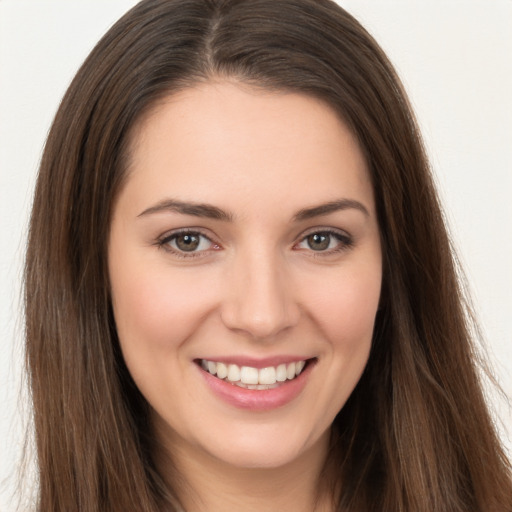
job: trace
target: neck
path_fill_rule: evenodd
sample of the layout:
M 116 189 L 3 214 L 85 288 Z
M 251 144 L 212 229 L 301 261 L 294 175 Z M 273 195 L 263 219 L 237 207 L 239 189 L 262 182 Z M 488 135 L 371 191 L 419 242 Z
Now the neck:
M 182 443 L 169 445 L 169 440 L 165 439 L 163 448 L 156 458 L 159 471 L 170 484 L 177 481 L 171 475 L 179 474 L 179 481 L 185 483 L 178 489 L 172 484 L 185 511 L 204 512 L 230 512 L 234 511 L 257 512 L 264 510 L 294 510 L 294 512 L 332 512 L 333 508 L 327 487 L 322 480 L 321 476 L 327 454 L 329 434 L 327 431 L 316 445 L 291 462 L 279 467 L 265 468 L 256 468 L 236 467 L 215 458 L 196 447 L 187 446 Z M 172 465 L 170 462 L 169 453 L 172 453 Z

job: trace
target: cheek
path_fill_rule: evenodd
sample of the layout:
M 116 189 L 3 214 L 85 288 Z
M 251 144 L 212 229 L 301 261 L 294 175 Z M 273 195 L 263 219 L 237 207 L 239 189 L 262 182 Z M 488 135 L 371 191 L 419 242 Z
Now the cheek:
M 327 342 L 324 346 L 323 357 L 328 362 L 323 379 L 325 394 L 318 393 L 317 404 L 320 417 L 327 418 L 330 423 L 343 407 L 356 386 L 366 366 L 371 349 L 375 319 L 379 303 L 381 286 L 381 270 L 379 264 L 367 268 L 353 269 L 349 272 L 343 272 L 333 278 L 321 293 L 317 293 L 311 308 L 317 326 Z
M 201 323 L 201 319 L 207 316 L 212 300 L 206 293 L 200 279 L 191 279 L 187 272 L 172 271 L 166 266 L 139 262 L 111 269 L 111 280 L 113 309 L 119 341 L 125 363 L 138 388 L 152 406 L 158 410 L 174 407 L 176 404 L 168 399 L 183 377 L 183 369 L 187 362 L 186 343 Z M 142 267 L 144 271 L 138 271 Z
M 380 298 L 381 282 L 381 267 L 376 265 L 368 268 L 356 269 L 350 272 L 341 272 L 335 276 L 310 298 L 315 319 L 327 338 L 332 344 L 344 346 L 348 350 L 358 350 L 362 344 L 367 345 L 371 342 L 376 314 Z
M 168 269 L 141 263 L 141 265 L 131 265 L 111 271 L 113 307 L 117 330 L 123 352 L 130 350 L 158 352 L 176 348 L 197 326 L 200 318 L 206 315 L 212 300 L 208 295 L 200 276 L 196 275 L 192 280 L 187 272 L 173 272 Z M 136 267 L 144 268 L 144 272 L 137 272 Z

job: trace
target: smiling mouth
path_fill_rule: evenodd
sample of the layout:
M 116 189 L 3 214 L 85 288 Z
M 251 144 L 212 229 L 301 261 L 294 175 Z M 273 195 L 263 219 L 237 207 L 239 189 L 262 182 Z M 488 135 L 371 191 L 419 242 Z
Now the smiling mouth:
M 298 377 L 306 367 L 312 360 L 311 359 L 294 362 L 261 368 L 260 369 L 248 366 L 241 366 L 220 362 L 216 362 L 202 359 L 197 361 L 203 370 L 209 373 L 219 379 L 239 387 L 255 390 L 264 390 L 277 388 L 287 381 L 291 381 Z

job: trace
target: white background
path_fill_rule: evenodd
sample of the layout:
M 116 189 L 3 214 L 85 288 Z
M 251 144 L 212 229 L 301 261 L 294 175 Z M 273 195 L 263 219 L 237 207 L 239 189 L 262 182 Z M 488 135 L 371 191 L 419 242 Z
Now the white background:
M 341 4 L 359 19 L 377 39 L 398 69 L 417 113 L 429 151 L 452 234 L 469 281 L 475 305 L 498 378 L 510 398 L 512 393 L 512 0 L 507 0 L 401 0 L 341 0 Z M 135 0 L 0 0 L 0 365 L 0 511 L 9 512 L 15 508 L 11 499 L 23 434 L 20 400 L 22 324 L 20 310 L 20 282 L 28 215 L 36 172 L 46 134 L 61 97 L 78 67 L 100 37 L 119 16 L 135 4 Z M 492 402 L 498 410 L 506 445 L 511 449 L 512 415 L 505 403 L 494 398 Z

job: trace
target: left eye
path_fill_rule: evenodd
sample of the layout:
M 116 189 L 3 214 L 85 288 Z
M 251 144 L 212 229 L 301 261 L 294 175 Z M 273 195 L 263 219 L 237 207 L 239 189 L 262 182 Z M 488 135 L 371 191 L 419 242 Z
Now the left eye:
M 187 253 L 204 251 L 210 248 L 214 245 L 212 241 L 202 234 L 195 232 L 184 232 L 178 233 L 165 238 L 160 244 L 165 245 L 178 252 L 183 252 Z
M 340 234 L 329 232 L 316 232 L 308 235 L 298 244 L 298 247 L 302 249 L 309 249 L 318 252 L 323 252 L 340 248 L 349 244 L 348 237 L 344 237 Z

